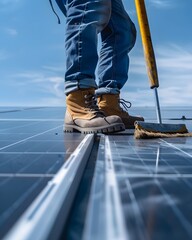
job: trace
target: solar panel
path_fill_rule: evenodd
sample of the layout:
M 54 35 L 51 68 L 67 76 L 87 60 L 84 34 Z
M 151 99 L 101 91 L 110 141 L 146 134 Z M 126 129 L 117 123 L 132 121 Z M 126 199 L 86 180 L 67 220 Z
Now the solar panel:
M 191 239 L 192 237 L 192 170 L 192 138 L 157 139 L 149 140 L 136 140 L 129 134 L 120 134 L 111 136 L 101 136 L 101 140 L 90 198 L 88 205 L 87 216 L 85 220 L 85 226 L 83 239 L 129 239 L 133 240 L 154 239 Z M 188 122 L 189 129 L 192 129 L 192 124 Z M 109 178 L 107 174 L 112 171 Z M 108 192 L 110 192 L 110 198 L 108 198 Z M 116 200 L 120 196 L 120 202 Z M 112 184 L 115 180 L 116 184 Z
M 75 136 L 74 134 L 64 135 L 62 129 L 63 119 L 59 117 L 63 115 L 63 109 L 58 110 L 53 108 L 34 108 L 32 109 L 1 109 L 0 114 L 0 197 L 0 238 L 5 235 L 10 228 L 33 201 L 60 169 L 71 155 L 82 140 L 83 140 L 84 136 L 80 135 Z M 58 118 L 51 118 L 55 116 Z
M 107 135 L 98 134 L 96 141 L 93 135 L 85 135 L 76 133 L 70 134 L 64 134 L 62 130 L 64 109 L 60 108 L 35 108 L 27 109 L 20 108 L 16 109 L 0 109 L 0 197 L 0 238 L 8 232 L 8 239 L 14 239 L 20 232 L 24 233 L 22 239 L 51 239 L 53 233 L 57 232 L 57 239 L 81 239 L 124 239 L 136 240 L 145 239 L 172 239 L 176 240 L 192 238 L 192 209 L 191 205 L 192 197 L 192 138 L 180 138 L 135 140 L 130 132 Z M 171 123 L 180 123 L 179 115 L 191 114 L 190 109 L 184 110 L 166 110 L 162 115 Z M 154 121 L 154 113 L 146 108 L 142 111 L 150 121 Z M 187 120 L 187 126 L 192 132 L 192 122 Z M 93 152 L 91 147 L 99 143 L 98 149 Z M 86 191 L 85 181 L 89 183 L 90 191 Z M 80 195 L 77 199 L 83 202 L 79 204 L 74 199 Z M 43 222 L 46 228 L 40 228 Z M 169 117 L 177 120 L 168 120 Z M 76 205 L 70 205 L 74 201 Z M 88 168 L 86 163 L 88 158 Z M 49 233 L 47 229 L 52 229 Z

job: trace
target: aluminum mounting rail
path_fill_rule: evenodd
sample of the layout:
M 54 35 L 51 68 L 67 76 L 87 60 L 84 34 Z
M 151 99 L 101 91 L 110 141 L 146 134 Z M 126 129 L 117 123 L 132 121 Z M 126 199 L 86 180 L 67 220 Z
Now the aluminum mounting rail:
M 72 203 L 79 185 L 81 178 L 94 143 L 94 134 L 87 134 L 69 158 L 64 164 L 59 171 L 55 176 L 47 185 L 12 228 L 9 233 L 5 236 L 4 240 L 13 240 L 17 239 L 22 240 L 40 240 L 57 239 L 68 216 L 70 209 Z M 58 216 L 62 215 L 62 217 L 58 220 Z
M 95 168 L 91 190 L 90 197 L 88 204 L 88 208 L 83 235 L 83 240 L 129 240 L 128 236 L 125 221 L 121 200 L 119 189 L 116 177 L 116 174 L 112 157 L 111 152 L 110 142 L 108 136 L 101 135 L 100 143 L 98 153 L 97 160 Z

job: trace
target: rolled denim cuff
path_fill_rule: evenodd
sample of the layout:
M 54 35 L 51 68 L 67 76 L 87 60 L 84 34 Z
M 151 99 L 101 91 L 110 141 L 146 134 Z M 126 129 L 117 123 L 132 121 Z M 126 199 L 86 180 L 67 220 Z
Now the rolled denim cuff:
M 85 79 L 80 80 L 76 80 L 66 81 L 65 84 L 65 94 L 68 95 L 70 93 L 80 89 L 94 88 L 97 89 L 97 85 L 94 79 L 85 78 Z
M 95 92 L 97 96 L 99 96 L 105 94 L 119 94 L 120 92 L 121 91 L 117 88 L 109 88 L 101 87 L 103 88 L 98 88 Z

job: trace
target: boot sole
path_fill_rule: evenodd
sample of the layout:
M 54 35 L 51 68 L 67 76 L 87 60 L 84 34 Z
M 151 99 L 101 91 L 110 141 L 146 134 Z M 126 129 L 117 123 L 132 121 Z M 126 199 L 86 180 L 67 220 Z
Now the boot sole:
M 123 123 L 119 123 L 117 124 L 112 124 L 108 127 L 104 127 L 100 128 L 102 127 L 85 128 L 80 127 L 76 125 L 64 125 L 64 127 L 63 131 L 66 132 L 80 132 L 85 134 L 94 133 L 102 133 L 106 134 L 116 132 L 124 131 L 125 129 L 125 127 Z

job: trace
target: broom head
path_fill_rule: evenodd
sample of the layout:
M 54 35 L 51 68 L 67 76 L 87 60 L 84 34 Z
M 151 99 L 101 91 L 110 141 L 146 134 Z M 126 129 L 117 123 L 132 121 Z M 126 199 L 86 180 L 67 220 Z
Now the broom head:
M 152 123 L 148 123 L 140 121 L 136 121 L 138 122 L 135 122 L 135 130 L 134 135 L 136 139 L 152 138 L 167 137 L 187 137 L 192 136 L 192 133 L 189 133 L 187 129 L 185 124 L 166 124 Z

